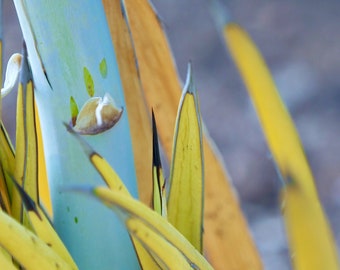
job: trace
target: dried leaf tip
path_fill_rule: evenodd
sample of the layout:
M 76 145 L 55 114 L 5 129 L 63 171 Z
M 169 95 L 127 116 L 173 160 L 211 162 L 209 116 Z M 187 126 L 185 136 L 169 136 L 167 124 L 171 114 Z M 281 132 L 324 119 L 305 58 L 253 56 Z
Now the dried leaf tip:
M 187 93 L 194 94 L 195 96 L 196 92 L 196 88 L 194 84 L 192 72 L 192 65 L 190 61 L 188 64 L 187 73 L 187 75 L 185 84 L 183 88 L 183 94 Z
M 21 69 L 22 55 L 18 53 L 14 53 L 10 58 L 7 64 L 6 72 L 5 76 L 5 80 L 3 88 L 1 90 L 1 96 L 3 97 L 10 93 L 15 86 L 16 83 L 18 79 L 19 75 Z

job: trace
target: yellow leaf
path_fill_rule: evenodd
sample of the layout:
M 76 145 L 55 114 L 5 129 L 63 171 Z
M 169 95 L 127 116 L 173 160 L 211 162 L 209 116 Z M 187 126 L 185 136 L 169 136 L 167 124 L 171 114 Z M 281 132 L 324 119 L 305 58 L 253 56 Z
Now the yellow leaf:
M 2 211 L 0 211 L 0 245 L 5 249 L 27 270 L 46 269 L 77 269 L 70 266 L 56 253 L 45 243 L 34 234 Z
M 118 175 L 115 171 L 106 160 L 93 150 L 88 143 L 73 130 L 69 125 L 65 124 L 69 132 L 75 136 L 81 144 L 90 161 L 110 189 L 122 193 L 126 196 L 131 196 L 128 190 Z M 140 264 L 146 269 L 158 269 L 153 260 L 148 254 L 140 243 L 134 239 L 132 235 L 132 239 Z
M 150 166 L 152 159 L 152 140 L 150 118 L 148 112 L 149 110 L 146 106 L 139 75 L 137 70 L 135 54 L 128 28 L 124 17 L 122 13 L 121 1 L 102 0 L 105 10 L 113 43 L 115 48 L 121 79 L 123 86 L 130 128 L 134 155 L 135 166 L 138 183 L 139 199 L 149 206 L 151 201 L 152 187 L 151 181 L 152 177 Z
M 173 156 L 171 167 L 170 182 L 168 205 L 168 216 L 169 222 L 175 226 L 193 245 L 199 252 L 202 252 L 203 214 L 203 162 L 202 137 L 200 114 L 197 93 L 192 79 L 191 66 L 189 65 L 186 84 L 184 87 L 182 98 L 178 113 L 175 133 L 174 137 Z
M 50 218 L 53 219 L 53 212 L 50 191 L 48 181 L 46 166 L 44 151 L 44 147 L 42 137 L 39 115 L 37 106 L 34 103 L 35 109 L 34 107 L 35 115 L 35 125 L 37 144 L 38 166 L 38 183 L 39 203 L 47 212 Z
M 184 256 L 182 256 L 181 252 L 172 245 L 167 241 L 157 232 L 138 219 L 134 218 L 130 218 L 125 221 L 126 226 L 131 233 L 146 249 L 152 256 L 159 267 L 159 269 L 188 269 L 193 270 L 192 266 L 189 264 Z
M 225 38 L 232 56 L 240 72 L 256 108 L 261 123 L 269 145 L 270 149 L 283 177 L 287 177 L 288 172 L 292 175 L 289 175 L 297 181 L 301 189 L 308 194 L 315 196 L 316 192 L 312 175 L 294 125 L 285 107 L 280 98 L 273 80 L 264 60 L 246 32 L 241 27 L 233 23 L 229 23 L 225 28 Z
M 77 267 L 71 256 L 56 232 L 53 227 L 45 213 L 36 202 L 34 202 L 22 187 L 12 179 L 18 190 L 22 199 L 27 214 L 27 218 L 30 223 L 32 231 L 53 250 L 74 269 L 77 269 Z
M 14 264 L 11 256 L 2 248 L 0 248 L 0 269 L 11 270 L 17 270 L 17 268 Z
M 16 146 L 16 155 L 15 178 L 34 202 L 39 203 L 38 186 L 38 161 L 37 138 L 36 134 L 34 89 L 28 67 L 27 58 L 26 54 L 22 57 L 21 68 L 21 75 L 18 89 L 17 106 Z M 13 210 L 13 216 L 27 226 L 29 224 L 22 210 L 21 199 L 17 197 L 13 202 L 14 209 Z
M 153 8 L 147 0 L 124 0 L 124 8 L 132 38 L 141 79 L 144 91 L 145 98 L 149 108 L 153 108 L 157 116 L 159 137 L 168 160 L 171 160 L 173 131 L 181 92 L 181 87 L 168 43 L 160 22 Z M 205 187 L 205 207 L 204 211 L 205 223 L 204 246 L 208 257 L 215 269 L 261 269 L 262 265 L 259 256 L 249 232 L 246 222 L 242 214 L 240 207 L 219 156 L 206 131 L 203 141 L 205 164 L 205 179 L 207 179 Z
M 15 166 L 15 170 L 14 177 L 20 185 L 23 185 L 24 172 L 25 162 L 25 155 L 26 151 L 25 140 L 24 117 L 25 119 L 24 112 L 24 104 L 23 87 L 21 83 L 19 83 L 17 97 L 16 125 L 16 147 Z M 21 221 L 22 219 L 22 205 L 20 195 L 17 190 L 13 189 L 13 193 L 11 209 L 11 214 L 16 220 Z
M 299 138 L 289 114 L 281 100 L 269 71 L 260 53 L 246 32 L 238 25 L 232 23 L 225 26 L 225 37 L 231 53 L 253 100 L 269 146 L 285 184 L 282 197 L 283 203 L 283 209 L 289 242 L 294 265 L 298 269 L 339 269 L 338 260 L 335 246 L 328 223 L 319 201 L 312 174 L 307 161 Z
M 172 266 L 178 262 L 177 261 L 183 262 L 183 257 L 186 261 L 186 265 L 196 269 L 213 269 L 200 253 L 167 221 L 157 213 L 146 206 L 142 203 L 117 191 L 113 191 L 107 188 L 102 187 L 98 187 L 89 191 L 95 196 L 104 203 L 107 207 L 112 208 L 125 223 L 131 234 L 137 238 L 143 245 L 150 254 L 158 262 L 162 261 L 166 265 L 165 269 L 182 269 Z M 168 260 L 167 248 L 169 248 L 169 256 L 171 256 L 172 260 Z M 176 256 L 182 256 L 176 260 Z M 164 247 L 164 249 L 160 249 L 159 247 Z M 179 250 L 176 253 L 174 249 Z M 168 245 L 172 245 L 171 249 Z M 154 244 L 159 242 L 159 245 Z
M 291 254 L 293 265 L 295 270 L 305 270 L 303 269 L 316 270 L 320 269 L 334 270 L 339 269 L 339 265 L 334 240 L 325 215 L 319 201 L 312 198 L 306 194 L 293 183 L 287 185 L 282 191 L 282 206 L 289 242 L 291 246 Z
M 84 150 L 90 161 L 94 167 L 101 176 L 104 181 L 110 189 L 115 190 L 122 192 L 127 195 L 131 195 L 127 189 L 122 181 L 118 175 L 108 162 L 96 152 L 92 148 L 81 136 L 74 131 L 72 127 L 65 123 L 64 124 L 65 126 L 70 133 L 76 137 L 76 138 L 81 144 Z
M 1 163 L 0 170 L 1 170 L 0 175 L 0 194 L 2 201 L 1 205 L 7 213 L 11 213 L 11 203 L 13 195 L 13 186 L 11 180 L 9 179 L 9 175 L 13 175 L 15 170 L 15 159 L 13 147 L 11 143 L 10 139 L 4 127 L 2 122 L 0 122 L 0 165 Z

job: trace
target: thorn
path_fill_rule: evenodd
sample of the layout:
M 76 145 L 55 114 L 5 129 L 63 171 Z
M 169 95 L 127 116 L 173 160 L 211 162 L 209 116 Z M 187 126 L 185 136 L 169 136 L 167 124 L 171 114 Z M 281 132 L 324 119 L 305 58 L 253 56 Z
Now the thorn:
M 161 162 L 160 155 L 158 138 L 158 134 L 157 129 L 156 122 L 153 109 L 152 110 L 152 123 L 153 141 L 153 166 L 158 167 L 156 168 L 160 168 L 162 167 Z
M 33 211 L 37 215 L 40 220 L 42 220 L 42 218 L 39 213 L 36 202 L 33 201 L 33 200 L 27 193 L 22 186 L 18 184 L 16 180 L 11 176 L 10 178 L 11 178 L 20 195 L 24 205 L 27 211 Z

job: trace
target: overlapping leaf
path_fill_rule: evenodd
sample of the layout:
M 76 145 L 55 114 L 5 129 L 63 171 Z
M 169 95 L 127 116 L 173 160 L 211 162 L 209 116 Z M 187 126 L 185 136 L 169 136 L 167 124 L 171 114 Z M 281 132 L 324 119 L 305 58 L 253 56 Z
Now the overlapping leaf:
M 36 270 L 37 269 L 78 269 L 72 267 L 66 262 L 42 240 L 33 233 L 24 227 L 12 218 L 0 210 L 0 244 L 5 249 L 26 269 Z
M 24 50 L 18 93 L 17 112 L 17 128 L 16 159 L 12 161 L 15 166 L 13 174 L 9 171 L 7 173 L 8 177 L 15 176 L 19 181 L 16 188 L 12 188 L 12 195 L 11 199 L 12 205 L 11 214 L 16 214 L 16 219 L 20 221 L 35 233 L 34 239 L 28 235 L 17 244 L 18 246 L 23 245 L 21 249 L 13 248 L 12 239 L 12 226 L 16 226 L 21 236 L 26 233 L 24 229 L 19 229 L 20 225 L 9 225 L 8 229 L 11 233 L 1 238 L 1 246 L 7 250 L 13 257 L 17 259 L 22 266 L 28 269 L 34 269 L 39 261 L 34 258 L 46 255 L 55 258 L 50 262 L 54 264 L 53 260 L 61 261 L 60 268 L 63 264 L 71 269 L 78 269 L 72 258 L 52 226 L 49 219 L 46 214 L 39 205 L 40 200 L 39 191 L 39 183 L 48 183 L 43 161 L 38 159 L 42 142 L 38 140 L 39 125 L 38 127 L 35 121 L 37 116 L 35 110 L 33 83 L 28 67 L 27 56 Z M 17 253 L 25 253 L 24 246 L 31 248 L 28 252 L 32 257 L 31 261 Z M 1 226 L 8 226 L 5 224 L 17 224 L 9 218 L 2 217 Z M 46 247 L 42 247 L 37 249 L 32 248 L 37 237 L 41 243 L 45 243 Z M 8 150 L 6 153 L 10 158 L 15 154 Z M 49 199 L 48 190 L 40 189 L 40 190 L 48 193 L 43 195 Z M 17 183 L 12 178 L 10 184 Z M 34 254 L 40 250 L 43 254 Z M 30 239 L 31 245 L 27 239 Z
M 60 192 L 60 188 L 71 183 L 84 183 L 85 179 L 96 185 L 102 183 L 100 177 L 90 164 L 86 157 L 81 154 L 81 149 L 69 135 L 63 126 L 63 122 L 72 122 L 76 115 L 70 113 L 70 102 L 71 96 L 80 109 L 92 98 L 99 98 L 109 94 L 119 108 L 123 107 L 124 111 L 119 121 L 113 128 L 99 129 L 101 133 L 87 138 L 119 173 L 124 179 L 131 194 L 137 197 L 137 189 L 128 119 L 125 111 L 126 107 L 115 54 L 101 1 L 89 1 L 83 2 L 63 0 L 59 1 L 27 1 L 15 0 L 14 2 L 27 47 L 34 81 L 36 102 L 39 112 L 46 164 L 53 207 L 53 223 L 58 233 L 81 269 L 93 269 L 98 267 L 98 256 L 102 268 L 114 267 L 124 269 L 138 267 L 138 263 L 127 232 L 115 217 L 107 218 L 108 211 L 102 208 L 98 210 L 95 202 Z M 94 107 L 89 113 L 95 119 L 88 124 L 94 127 L 100 126 Z M 110 256 L 101 256 L 110 249 Z M 104 114 L 103 105 L 97 110 Z M 98 239 L 105 239 L 98 246 Z M 96 218 L 91 214 L 96 212 Z M 93 254 L 85 257 L 84 254 Z
M 153 211 L 140 202 L 121 193 L 107 188 L 99 187 L 87 190 L 82 189 L 81 191 L 90 193 L 110 208 L 112 208 L 125 224 L 131 234 L 135 236 L 155 259 L 162 269 L 213 269 L 199 252 L 172 226 L 162 217 L 157 213 Z
M 151 170 L 148 169 L 151 163 L 152 151 L 152 140 L 150 118 L 148 113 L 150 109 L 146 105 L 142 87 L 138 72 L 137 62 L 130 34 L 128 28 L 125 15 L 122 11 L 121 1 L 102 0 L 105 10 L 113 43 L 115 47 L 119 69 L 124 91 L 129 119 L 136 171 L 138 183 L 138 188 L 140 200 L 149 205 L 152 191 L 152 187 L 151 182 L 147 180 L 151 178 Z
M 166 182 L 164 177 L 163 172 L 159 147 L 158 135 L 156 121 L 155 116 L 152 110 L 152 120 L 153 142 L 153 160 L 152 164 L 153 194 L 153 209 L 164 217 L 168 218 L 167 217 L 167 205 L 166 186 Z
M 159 19 L 152 6 L 147 0 L 124 0 L 123 10 L 126 15 L 133 43 L 145 97 L 148 106 L 154 108 L 158 121 L 158 129 L 161 142 L 168 160 L 171 160 L 172 146 L 172 136 L 176 118 L 178 103 L 180 99 L 181 87 L 168 44 Z M 206 131 L 203 141 L 206 183 L 205 188 L 205 207 L 204 211 L 205 223 L 205 230 L 204 239 L 206 252 L 215 268 L 220 269 L 231 267 L 261 269 L 261 263 L 252 239 L 249 234 L 247 226 L 233 191 L 228 181 L 227 174 L 217 153 L 209 139 Z M 248 254 L 246 259 L 244 254 Z

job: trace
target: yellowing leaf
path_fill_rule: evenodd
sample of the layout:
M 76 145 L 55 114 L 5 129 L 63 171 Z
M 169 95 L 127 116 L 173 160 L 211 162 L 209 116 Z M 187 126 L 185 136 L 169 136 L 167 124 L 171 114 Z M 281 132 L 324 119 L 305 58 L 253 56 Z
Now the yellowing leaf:
M 184 88 L 181 103 L 179 109 L 174 140 L 173 153 L 173 158 L 171 166 L 170 182 L 170 186 L 168 204 L 168 216 L 169 222 L 175 226 L 193 245 L 199 252 L 202 252 L 203 214 L 203 176 L 204 178 L 203 164 L 202 133 L 201 129 L 200 114 L 197 93 L 192 81 L 191 66 L 189 65 L 186 84 Z

